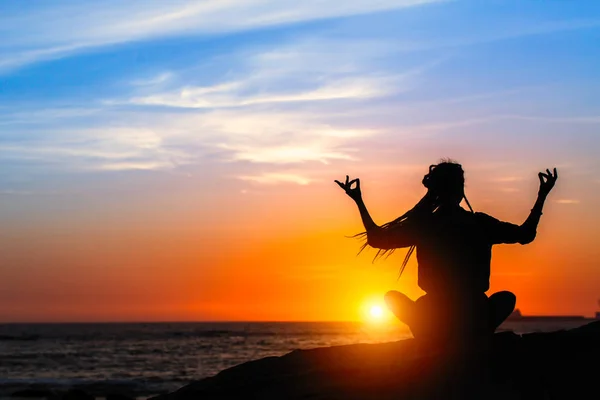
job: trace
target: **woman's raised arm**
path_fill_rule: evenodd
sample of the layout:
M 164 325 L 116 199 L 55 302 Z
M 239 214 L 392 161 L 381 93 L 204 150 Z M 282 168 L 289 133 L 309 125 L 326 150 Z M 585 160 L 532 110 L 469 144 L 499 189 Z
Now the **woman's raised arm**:
M 344 183 L 337 180 L 334 181 L 345 191 L 348 196 L 354 200 L 359 210 L 364 227 L 367 239 L 367 244 L 372 247 L 380 249 L 391 249 L 411 246 L 414 241 L 411 237 L 404 235 L 401 229 L 394 229 L 393 232 L 384 229 L 375 223 L 370 214 L 362 198 L 359 178 L 351 180 L 347 175 Z M 354 189 L 352 186 L 355 184 Z
M 541 217 L 544 204 L 547 197 L 554 186 L 558 177 L 556 167 L 553 172 L 547 169 L 545 173 L 539 172 L 540 185 L 536 201 L 527 219 L 520 225 L 500 221 L 485 214 L 477 213 L 485 224 L 490 240 L 493 244 L 506 243 L 519 243 L 524 245 L 532 242 L 535 238 L 537 234 L 537 228 Z
M 526 221 L 520 226 L 521 228 L 523 237 L 520 243 L 525 244 L 532 242 L 535 238 L 538 225 L 541 217 L 544 204 L 548 195 L 554 186 L 558 177 L 557 169 L 555 167 L 552 173 L 548 168 L 545 173 L 540 172 L 538 175 L 540 181 L 540 185 L 536 201 Z

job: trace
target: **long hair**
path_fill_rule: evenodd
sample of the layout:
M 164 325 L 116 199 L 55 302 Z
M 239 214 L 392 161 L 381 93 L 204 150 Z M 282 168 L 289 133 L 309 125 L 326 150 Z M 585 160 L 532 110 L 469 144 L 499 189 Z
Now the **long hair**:
M 433 214 L 441 204 L 445 195 L 460 190 L 461 200 L 464 199 L 471 212 L 474 212 L 464 193 L 464 172 L 460 164 L 451 160 L 443 160 L 438 164 L 430 165 L 429 171 L 424 177 L 422 183 L 429 190 L 414 207 L 396 219 L 381 226 L 382 229 L 391 233 L 394 229 L 398 229 L 408 223 L 417 223 L 425 216 Z M 412 245 L 407 252 L 400 269 L 398 279 L 400 278 L 410 259 L 416 247 Z M 388 258 L 397 249 L 378 249 L 373 262 L 382 257 Z M 367 232 L 362 232 L 352 237 L 359 237 L 365 240 L 360 249 L 359 254 L 369 245 L 366 240 L 367 236 Z

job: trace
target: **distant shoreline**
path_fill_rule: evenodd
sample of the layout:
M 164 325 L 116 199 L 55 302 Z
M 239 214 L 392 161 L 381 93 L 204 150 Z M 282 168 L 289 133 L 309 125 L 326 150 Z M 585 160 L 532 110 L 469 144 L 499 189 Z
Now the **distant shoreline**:
M 512 321 L 524 322 L 527 321 L 537 321 L 535 322 L 544 321 L 581 321 L 590 320 L 592 321 L 600 319 L 597 312 L 595 317 L 588 317 L 581 315 L 522 315 L 519 309 L 516 309 L 506 320 L 507 322 Z
M 527 321 L 576 321 L 595 320 L 595 318 L 591 318 L 577 315 L 560 315 L 554 316 L 548 315 L 531 315 L 529 316 L 511 316 L 506 319 L 506 321 L 516 321 L 520 322 Z
M 368 322 L 358 320 L 340 321 L 327 321 L 323 320 L 311 321 L 250 321 L 234 320 L 212 321 L 208 320 L 204 321 L 184 321 L 71 321 L 62 321 L 58 322 L 50 321 L 39 321 L 35 322 L 25 321 L 0 321 L 0 326 L 32 326 L 55 325 L 152 325 L 158 325 L 171 324 L 175 325 L 204 324 L 224 324 L 228 325 L 257 324 L 364 324 Z M 600 317 L 577 315 L 511 315 L 505 321 L 525 321 L 529 320 L 533 321 L 550 320 L 566 321 L 573 320 L 582 321 L 587 320 L 591 321 L 600 320 Z

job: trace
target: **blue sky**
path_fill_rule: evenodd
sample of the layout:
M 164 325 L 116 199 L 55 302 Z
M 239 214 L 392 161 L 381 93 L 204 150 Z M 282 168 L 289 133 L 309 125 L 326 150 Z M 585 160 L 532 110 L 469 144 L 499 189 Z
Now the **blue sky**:
M 510 177 L 531 163 L 556 162 L 584 174 L 597 166 L 596 155 L 600 105 L 598 74 L 600 70 L 600 5 L 593 1 L 496 2 L 415 0 L 349 1 L 342 7 L 331 1 L 231 1 L 189 2 L 42 1 L 29 3 L 0 2 L 0 31 L 5 39 L 0 46 L 0 164 L 0 190 L 5 200 L 21 209 L 24 195 L 77 192 L 92 182 L 167 179 L 170 175 L 204 177 L 216 185 L 313 184 L 351 165 L 386 166 L 402 157 L 405 165 L 425 165 L 445 155 L 465 158 L 474 165 L 508 164 Z M 150 173 L 142 178 L 130 173 Z
M 322 161 L 352 158 L 343 148 L 363 136 L 436 124 L 486 125 L 485 120 L 502 120 L 497 125 L 507 126 L 526 120 L 562 119 L 585 132 L 593 123 L 598 110 L 597 84 L 600 7 L 594 2 L 500 2 L 352 1 L 342 8 L 329 1 L 292 2 L 127 2 L 104 1 L 84 4 L 79 2 L 40 2 L 25 9 L 12 1 L 2 3 L 0 29 L 6 39 L 0 47 L 1 109 L 3 164 L 17 175 L 33 173 L 43 165 L 62 174 L 75 170 L 169 169 L 197 162 L 199 158 L 215 153 L 237 160 L 277 163 L 284 161 Z M 297 136 L 307 147 L 302 151 L 278 154 L 281 135 Z M 339 132 L 335 134 L 311 133 L 319 125 Z M 263 152 L 256 149 L 255 135 L 259 135 Z M 2 181 L 3 190 L 10 190 L 10 182 Z

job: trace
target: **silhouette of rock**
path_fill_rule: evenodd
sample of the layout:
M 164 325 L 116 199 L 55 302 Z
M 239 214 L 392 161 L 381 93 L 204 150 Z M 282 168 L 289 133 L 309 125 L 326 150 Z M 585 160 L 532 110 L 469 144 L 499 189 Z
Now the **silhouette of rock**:
M 600 370 L 600 320 L 573 330 L 519 335 L 509 332 L 498 333 L 486 341 L 473 342 L 464 347 L 436 347 L 413 339 L 379 344 L 359 344 L 295 351 L 280 357 L 269 357 L 245 363 L 223 371 L 216 375 L 190 384 L 170 394 L 155 396 L 154 400 L 228 399 L 370 399 L 395 399 L 399 398 L 420 399 L 546 399 L 587 398 L 598 391 L 597 380 Z
M 135 400 L 135 398 L 133 397 L 122 394 L 116 393 L 111 393 L 107 395 L 106 394 L 105 400 Z
M 62 400 L 94 400 L 95 398 L 93 395 L 83 390 L 79 389 L 71 389 L 65 393 L 62 397 Z
M 24 390 L 19 390 L 12 393 L 11 396 L 13 398 L 56 398 L 56 393 L 48 389 L 22 389 Z

